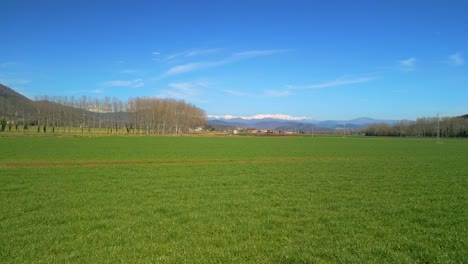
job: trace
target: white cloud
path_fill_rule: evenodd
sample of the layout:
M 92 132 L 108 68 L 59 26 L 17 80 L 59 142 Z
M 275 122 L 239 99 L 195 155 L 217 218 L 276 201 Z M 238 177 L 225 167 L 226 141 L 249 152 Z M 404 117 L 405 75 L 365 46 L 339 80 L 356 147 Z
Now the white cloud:
M 155 56 L 158 56 L 162 53 L 155 51 L 151 53 L 151 54 Z
M 399 65 L 405 70 L 413 70 L 416 65 L 415 66 L 416 60 L 416 58 L 412 57 L 404 60 L 401 60 L 399 61 Z
M 132 80 L 122 80 L 110 81 L 105 83 L 106 86 L 119 87 L 125 87 L 136 88 L 143 87 L 144 85 L 144 83 L 142 79 L 136 79 Z
M 449 57 L 449 60 L 451 64 L 457 66 L 461 66 L 465 64 L 463 54 L 462 54 L 458 52 L 453 54 L 452 53 Z
M 353 84 L 366 83 L 371 81 L 375 79 L 376 78 L 370 77 L 362 77 L 360 78 L 348 79 L 344 79 L 326 82 L 317 84 L 307 85 L 298 86 L 296 85 L 288 85 L 287 88 L 292 90 L 297 89 L 320 89 L 334 87 L 348 85 Z

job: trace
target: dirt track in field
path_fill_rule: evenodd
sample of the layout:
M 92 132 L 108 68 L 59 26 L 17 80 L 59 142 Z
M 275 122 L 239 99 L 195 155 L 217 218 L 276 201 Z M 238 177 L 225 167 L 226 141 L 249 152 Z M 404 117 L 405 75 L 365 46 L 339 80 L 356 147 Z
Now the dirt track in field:
M 321 157 L 319 158 L 283 158 L 261 159 L 232 160 L 191 160 L 169 161 L 102 161 L 104 162 L 97 161 L 87 162 L 89 161 L 77 162 L 48 162 L 40 163 L 42 162 L 22 163 L 8 163 L 0 164 L 0 168 L 10 168 L 45 167 L 56 167 L 79 166 L 105 166 L 128 165 L 160 165 L 195 164 L 214 163 L 212 164 L 221 163 L 261 163 L 284 162 L 294 162 L 317 161 L 356 160 L 360 158 L 326 157 Z

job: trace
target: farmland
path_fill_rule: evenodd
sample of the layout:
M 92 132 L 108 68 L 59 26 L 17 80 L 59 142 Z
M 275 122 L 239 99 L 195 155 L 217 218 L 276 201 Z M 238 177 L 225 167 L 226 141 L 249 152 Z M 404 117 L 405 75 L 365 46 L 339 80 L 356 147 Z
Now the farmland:
M 109 263 L 121 262 L 170 263 L 190 262 L 319 263 L 353 262 L 462 263 L 468 259 L 468 207 L 468 140 L 448 139 L 438 144 L 433 140 L 412 138 L 316 137 L 266 138 L 234 137 L 144 137 L 109 136 L 105 137 L 0 137 L 0 263 L 57 262 Z

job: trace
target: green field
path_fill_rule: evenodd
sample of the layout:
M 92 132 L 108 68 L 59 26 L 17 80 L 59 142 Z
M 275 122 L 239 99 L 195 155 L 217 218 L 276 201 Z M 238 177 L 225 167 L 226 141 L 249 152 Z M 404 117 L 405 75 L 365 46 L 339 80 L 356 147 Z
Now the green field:
M 105 137 L 0 137 L 0 263 L 60 262 L 103 263 L 179 263 L 183 262 L 262 263 L 467 263 L 468 257 L 468 140 L 448 139 L 438 144 L 431 139 L 340 137 L 296 137 L 274 138 L 224 137 L 141 137 L 109 136 Z

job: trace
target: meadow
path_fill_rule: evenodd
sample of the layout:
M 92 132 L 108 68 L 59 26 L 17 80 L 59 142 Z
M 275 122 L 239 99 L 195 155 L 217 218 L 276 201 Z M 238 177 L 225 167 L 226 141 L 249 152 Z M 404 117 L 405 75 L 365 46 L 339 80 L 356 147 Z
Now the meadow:
M 219 263 L 466 263 L 468 259 L 468 140 L 445 139 L 439 144 L 433 139 L 403 138 L 329 137 L 285 137 L 281 138 L 229 137 L 161 137 L 133 136 L 81 137 L 0 137 L 0 263 L 74 262 L 78 263 Z

